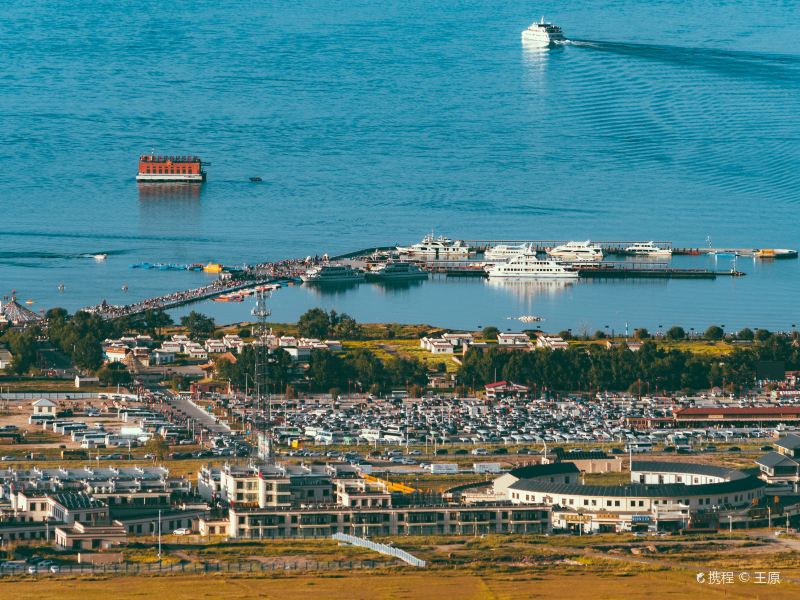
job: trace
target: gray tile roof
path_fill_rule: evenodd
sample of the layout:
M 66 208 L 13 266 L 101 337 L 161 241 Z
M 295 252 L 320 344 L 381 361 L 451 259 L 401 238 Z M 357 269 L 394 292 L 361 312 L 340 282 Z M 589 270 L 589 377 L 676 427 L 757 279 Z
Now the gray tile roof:
M 731 480 L 746 477 L 746 474 L 738 470 L 719 466 L 687 462 L 657 461 L 633 460 L 632 467 L 633 472 L 634 471 L 673 473 L 689 473 L 693 474 L 718 477 Z
M 758 458 L 755 462 L 766 467 L 773 468 L 778 466 L 797 467 L 800 463 L 793 459 L 776 452 L 770 452 Z
M 509 489 L 552 494 L 599 496 L 604 497 L 629 497 L 682 498 L 699 496 L 704 495 L 715 496 L 758 489 L 766 485 L 762 480 L 752 476 L 745 476 L 744 478 L 713 484 L 692 485 L 678 484 L 633 484 L 612 486 L 550 483 L 530 479 L 517 482 L 511 485 Z
M 783 437 L 782 437 L 775 442 L 775 445 L 787 449 L 791 450 L 800 449 L 800 436 L 793 434 L 789 434 Z
M 522 480 L 532 478 L 551 475 L 562 474 L 578 474 L 580 471 L 573 462 L 560 462 L 558 463 L 531 465 L 517 468 L 509 471 L 510 474 Z

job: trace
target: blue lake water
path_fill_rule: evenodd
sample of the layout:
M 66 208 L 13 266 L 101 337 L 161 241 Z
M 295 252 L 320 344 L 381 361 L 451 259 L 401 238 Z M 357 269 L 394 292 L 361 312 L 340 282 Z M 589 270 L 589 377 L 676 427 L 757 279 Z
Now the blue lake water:
M 152 2 L 14 2 L 0 8 L 0 292 L 34 300 L 36 309 L 59 305 L 73 310 L 105 299 L 116 303 L 200 284 L 207 275 L 130 270 L 134 262 L 251 262 L 417 240 L 429 230 L 465 238 L 661 239 L 688 246 L 704 245 L 708 235 L 716 246 L 797 247 L 800 200 L 800 24 L 795 2 L 636 2 L 632 0 L 555 2 L 405 1 L 200 2 L 187 5 Z M 277 292 L 272 302 L 276 320 L 291 320 L 309 306 L 337 307 L 363 320 L 423 321 L 456 328 L 490 323 L 517 328 L 507 317 L 539 313 L 552 328 L 650 327 L 675 323 L 701 328 L 711 323 L 788 329 L 795 318 L 800 282 L 798 261 L 763 263 L 740 260 L 747 277 L 712 281 L 646 281 L 580 282 L 565 288 L 496 286 L 480 281 L 434 279 L 416 288 L 386 291 L 371 285 L 324 295 L 297 288 Z M 140 192 L 134 180 L 138 153 L 197 153 L 209 162 L 209 181 L 200 191 Z M 544 52 L 523 48 L 519 32 L 542 14 L 562 26 L 571 44 Z M 247 319 L 249 305 L 201 304 L 221 320 Z M 713 258 L 674 259 L 677 266 L 713 266 Z M 109 252 L 103 264 L 87 255 Z

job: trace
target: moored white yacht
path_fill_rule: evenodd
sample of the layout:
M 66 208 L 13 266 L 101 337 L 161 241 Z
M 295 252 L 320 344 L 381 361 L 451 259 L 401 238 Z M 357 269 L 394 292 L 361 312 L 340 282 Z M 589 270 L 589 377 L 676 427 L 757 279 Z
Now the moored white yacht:
M 580 242 L 571 241 L 565 244 L 558 246 L 547 251 L 548 256 L 562 260 L 571 261 L 601 261 L 603 258 L 603 253 L 601 247 L 588 241 Z
M 535 253 L 532 243 L 525 243 L 527 244 L 511 245 L 497 245 L 487 250 L 484 254 L 484 260 L 488 262 L 493 261 L 504 260 L 520 254 L 529 253 L 527 254 Z
M 520 254 L 511 258 L 507 261 L 486 266 L 485 268 L 489 278 L 544 279 L 576 279 L 579 275 L 576 269 L 552 260 L 539 260 L 535 254 Z
M 648 242 L 638 242 L 625 248 L 625 252 L 628 254 L 638 256 L 671 256 L 672 252 L 671 248 L 663 248 L 655 245 L 653 241 Z
M 372 269 L 366 272 L 366 278 L 372 280 L 378 280 L 383 281 L 427 279 L 429 274 L 417 265 L 409 262 L 401 261 L 391 261 L 379 265 Z
M 348 265 L 336 264 L 322 264 L 322 265 L 311 267 L 305 274 L 301 275 L 301 281 L 308 283 L 342 283 L 363 281 L 365 277 L 363 272 Z
M 540 22 L 532 24 L 521 33 L 523 43 L 530 46 L 546 47 L 565 41 L 563 33 L 559 26 L 544 21 L 544 17 L 542 17 Z
M 397 247 L 397 252 L 410 256 L 419 256 L 427 258 L 446 258 L 450 259 L 465 258 L 469 257 L 470 247 L 462 241 L 458 240 L 452 240 L 443 236 L 435 237 L 431 234 L 427 234 L 420 243 L 414 244 L 408 247 Z

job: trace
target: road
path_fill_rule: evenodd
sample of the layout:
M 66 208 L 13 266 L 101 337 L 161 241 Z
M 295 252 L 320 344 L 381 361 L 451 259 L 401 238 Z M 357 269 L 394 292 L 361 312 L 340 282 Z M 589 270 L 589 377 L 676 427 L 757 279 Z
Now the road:
M 230 432 L 230 427 L 217 421 L 205 411 L 192 404 L 188 399 L 167 391 L 165 395 L 165 400 L 170 406 L 186 415 L 189 418 L 194 420 L 212 433 L 225 433 Z

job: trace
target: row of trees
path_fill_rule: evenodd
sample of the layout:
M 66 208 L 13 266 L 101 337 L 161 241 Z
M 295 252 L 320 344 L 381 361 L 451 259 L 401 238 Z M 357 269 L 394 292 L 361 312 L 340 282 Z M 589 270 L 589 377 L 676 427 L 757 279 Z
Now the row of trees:
M 702 355 L 680 350 L 660 348 L 647 340 L 638 352 L 632 352 L 626 348 L 607 348 L 596 346 L 585 348 L 573 347 L 559 351 L 539 350 L 528 352 L 510 352 L 494 347 L 485 350 L 469 349 L 457 374 L 459 384 L 474 388 L 496 380 L 509 380 L 541 389 L 572 390 L 626 390 L 643 385 L 667 391 L 704 389 L 725 384 L 741 389 L 753 384 L 759 363 L 763 361 L 782 361 L 788 369 L 797 369 L 800 365 L 800 351 L 786 336 L 772 335 L 757 345 L 722 355 Z
M 402 389 L 412 386 L 424 386 L 427 382 L 427 372 L 425 366 L 417 360 L 397 357 L 383 361 L 368 350 L 359 349 L 350 353 L 336 354 L 326 350 L 316 350 L 312 351 L 308 375 L 310 384 L 313 390 L 326 392 L 333 389 L 369 391 L 375 393 L 380 393 L 394 389 Z

